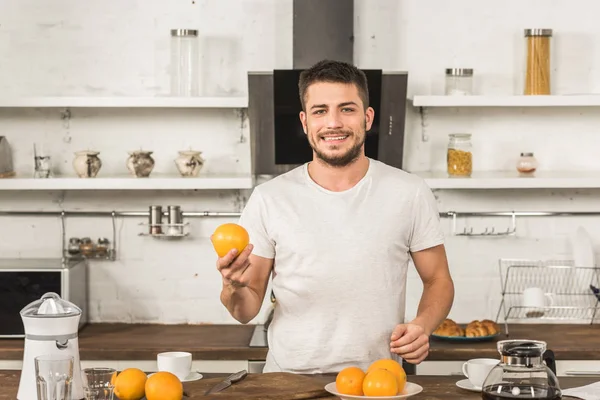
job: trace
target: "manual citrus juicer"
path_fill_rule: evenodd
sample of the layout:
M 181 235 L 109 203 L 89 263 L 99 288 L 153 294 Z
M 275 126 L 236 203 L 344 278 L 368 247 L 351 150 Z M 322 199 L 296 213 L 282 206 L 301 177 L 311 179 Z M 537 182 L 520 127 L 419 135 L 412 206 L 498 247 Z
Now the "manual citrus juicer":
M 71 385 L 71 399 L 84 399 L 83 386 L 79 357 L 78 334 L 78 328 L 82 310 L 74 304 L 60 298 L 58 294 L 51 292 L 45 294 L 39 299 L 25 306 L 20 312 L 21 317 L 24 325 L 25 337 L 23 364 L 17 397 L 18 400 L 28 400 L 37 399 L 37 393 L 35 363 L 35 358 L 39 356 L 72 356 L 74 361 L 73 366 L 73 379 Z

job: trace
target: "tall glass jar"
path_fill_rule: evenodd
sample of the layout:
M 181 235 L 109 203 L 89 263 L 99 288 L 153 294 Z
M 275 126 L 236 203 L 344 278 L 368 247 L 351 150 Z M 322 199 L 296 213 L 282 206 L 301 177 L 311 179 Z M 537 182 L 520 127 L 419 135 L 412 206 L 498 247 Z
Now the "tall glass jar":
M 184 97 L 197 96 L 199 92 L 199 62 L 198 37 L 198 31 L 190 29 L 173 29 L 171 32 L 171 95 Z
M 447 151 L 447 172 L 450 177 L 470 177 L 472 173 L 472 151 L 471 134 L 460 134 L 450 134 Z
M 525 29 L 524 33 L 526 38 L 527 45 L 525 82 L 524 95 L 551 95 L 551 63 L 550 59 L 551 53 L 551 45 L 552 29 Z

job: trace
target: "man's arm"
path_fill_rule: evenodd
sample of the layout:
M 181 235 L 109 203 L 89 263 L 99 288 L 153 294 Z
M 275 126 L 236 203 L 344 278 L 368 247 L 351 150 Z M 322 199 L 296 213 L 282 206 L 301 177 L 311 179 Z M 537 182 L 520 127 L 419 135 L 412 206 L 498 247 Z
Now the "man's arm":
M 221 271 L 223 286 L 220 298 L 221 302 L 227 309 L 234 319 L 244 324 L 249 322 L 259 314 L 265 295 L 269 277 L 271 273 L 273 265 L 273 259 L 266 258 L 250 254 L 254 246 L 250 245 L 235 259 L 234 251 L 217 261 L 217 268 Z
M 391 336 L 391 351 L 397 354 L 410 363 L 417 364 L 427 358 L 429 347 L 429 336 L 447 316 L 451 308 L 454 297 L 454 285 L 450 274 L 444 245 L 439 245 L 411 253 L 415 266 L 423 282 L 424 287 L 416 318 L 408 323 L 397 325 Z
M 439 245 L 434 247 L 413 253 L 411 253 L 416 269 L 422 281 L 424 286 L 416 317 L 412 322 L 421 325 L 424 329 L 428 336 L 440 325 L 450 312 L 454 297 L 454 285 L 450 274 L 444 245 Z

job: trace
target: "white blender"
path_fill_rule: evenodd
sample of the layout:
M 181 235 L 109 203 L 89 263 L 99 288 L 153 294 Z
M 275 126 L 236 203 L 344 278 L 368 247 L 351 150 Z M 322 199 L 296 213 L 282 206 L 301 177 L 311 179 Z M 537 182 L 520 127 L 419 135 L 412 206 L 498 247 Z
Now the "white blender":
M 74 360 L 71 396 L 73 400 L 83 399 L 84 397 L 79 355 L 78 336 L 78 326 L 82 310 L 74 304 L 64 300 L 56 293 L 50 292 L 43 295 L 40 299 L 33 302 L 22 309 L 20 313 L 24 325 L 25 337 L 23 364 L 17 397 L 18 400 L 28 400 L 37 399 L 37 393 L 35 363 L 35 357 L 43 355 L 65 355 L 72 356 Z

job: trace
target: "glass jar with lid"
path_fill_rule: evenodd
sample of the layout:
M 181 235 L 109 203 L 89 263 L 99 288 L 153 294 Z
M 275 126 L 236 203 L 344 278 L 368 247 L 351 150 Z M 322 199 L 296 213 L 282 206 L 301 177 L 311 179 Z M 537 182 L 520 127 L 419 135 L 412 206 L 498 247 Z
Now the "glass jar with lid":
M 469 68 L 448 68 L 445 72 L 445 95 L 471 95 L 473 92 L 473 69 Z
M 517 162 L 517 170 L 520 176 L 533 176 L 537 168 L 538 164 L 533 152 L 525 152 L 520 154 L 520 156 Z
M 104 258 L 108 256 L 110 249 L 110 241 L 106 238 L 99 238 L 97 242 L 95 253 L 96 253 L 96 256 Z
M 473 167 L 472 156 L 472 151 L 471 134 L 463 133 L 449 134 L 449 140 L 447 150 L 447 172 L 450 177 L 471 177 Z
M 552 29 L 525 29 L 524 34 L 526 38 L 526 65 L 524 95 L 551 95 L 551 84 L 550 80 L 551 68 L 551 47 Z
M 199 95 L 199 62 L 198 35 L 198 31 L 194 29 L 171 29 L 171 95 L 186 97 Z
M 95 250 L 95 246 L 90 237 L 85 237 L 81 239 L 80 244 L 80 251 L 83 256 L 88 257 L 92 257 L 94 254 Z

